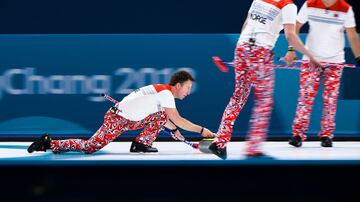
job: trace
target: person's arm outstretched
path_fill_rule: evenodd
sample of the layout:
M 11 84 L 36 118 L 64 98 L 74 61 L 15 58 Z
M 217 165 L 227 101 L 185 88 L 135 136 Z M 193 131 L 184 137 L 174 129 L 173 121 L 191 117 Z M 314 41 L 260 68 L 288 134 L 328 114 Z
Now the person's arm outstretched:
M 181 117 L 176 108 L 165 108 L 165 111 L 170 120 L 179 127 L 185 130 L 197 133 L 199 133 L 204 137 L 214 137 L 214 135 L 211 131 L 204 127 L 197 125 L 186 119 L 182 117 Z

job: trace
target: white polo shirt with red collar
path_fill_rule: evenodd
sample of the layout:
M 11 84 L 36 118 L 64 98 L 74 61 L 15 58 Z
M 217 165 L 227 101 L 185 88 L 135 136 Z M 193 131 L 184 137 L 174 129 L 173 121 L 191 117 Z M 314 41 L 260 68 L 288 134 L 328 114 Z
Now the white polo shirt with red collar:
M 149 85 L 138 89 L 134 91 L 124 98 L 122 101 L 115 105 L 118 109 L 117 114 L 129 120 L 134 121 L 139 121 L 145 118 L 151 114 L 161 111 L 164 111 L 164 108 L 176 108 L 175 99 L 170 89 L 170 85 L 166 84 L 156 84 L 152 85 Z
M 249 42 L 250 38 L 255 39 L 255 44 L 260 46 L 267 47 L 272 50 L 279 36 L 280 31 L 283 29 L 283 24 L 296 24 L 297 7 L 292 0 L 254 0 L 249 10 L 248 15 L 247 23 L 242 32 L 239 39 L 238 44 L 245 42 Z
M 345 28 L 351 28 L 356 26 L 354 15 L 354 13 L 351 6 L 343 0 L 338 0 L 335 4 L 328 8 L 327 9 L 321 0 L 308 0 L 302 6 L 297 17 L 297 21 L 303 24 L 307 22 L 309 23 L 309 32 L 306 39 L 306 46 L 317 60 L 324 62 L 341 63 L 345 62 L 344 51 L 345 41 L 344 32 Z M 303 59 L 308 59 L 305 55 Z

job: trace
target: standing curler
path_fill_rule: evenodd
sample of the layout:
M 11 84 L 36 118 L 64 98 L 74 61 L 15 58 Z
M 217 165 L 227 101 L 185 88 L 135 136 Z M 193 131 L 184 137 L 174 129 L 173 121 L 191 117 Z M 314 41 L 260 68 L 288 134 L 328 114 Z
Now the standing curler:
M 340 86 L 340 81 L 342 74 L 345 60 L 344 51 L 344 29 L 348 38 L 352 51 L 356 58 L 357 66 L 354 67 L 360 66 L 360 43 L 356 27 L 353 10 L 351 6 L 343 0 L 308 0 L 303 5 L 297 17 L 296 29 L 298 34 L 303 24 L 309 22 L 309 33 L 306 40 L 306 45 L 309 49 L 320 62 L 329 64 L 323 67 L 316 66 L 309 68 L 308 63 L 303 63 L 303 69 L 300 74 L 300 86 L 298 102 L 295 117 L 292 128 L 293 135 L 288 143 L 296 147 L 301 147 L 303 141 L 307 138 L 306 134 L 309 126 L 312 108 L 321 83 L 323 84 L 323 103 L 321 123 L 321 130 L 318 135 L 321 142 L 321 147 L 332 147 L 333 132 L 335 129 L 335 117 Z M 296 56 L 295 51 L 289 50 L 284 59 L 286 61 L 292 61 Z M 306 60 L 309 58 L 305 55 L 303 59 Z

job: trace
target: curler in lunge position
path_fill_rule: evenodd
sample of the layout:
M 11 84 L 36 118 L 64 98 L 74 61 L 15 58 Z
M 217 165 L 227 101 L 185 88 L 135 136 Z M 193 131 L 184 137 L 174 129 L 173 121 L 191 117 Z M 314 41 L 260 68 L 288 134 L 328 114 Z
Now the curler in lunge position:
M 181 100 L 190 94 L 194 79 L 187 71 L 180 71 L 171 76 L 170 84 L 156 84 L 143 87 L 131 93 L 113 107 L 106 112 L 102 126 L 97 130 L 93 136 L 86 140 L 80 139 L 52 140 L 48 134 L 44 135 L 31 144 L 28 149 L 29 154 L 35 151 L 45 151 L 50 148 L 53 153 L 59 153 L 71 151 L 82 152 L 88 154 L 95 152 L 99 150 L 111 142 L 117 137 L 127 130 L 132 130 L 143 129 L 131 144 L 130 152 L 157 152 L 158 150 L 151 146 L 157 137 L 159 131 L 166 127 L 170 129 L 176 129 L 175 124 L 182 129 L 198 133 L 205 137 L 212 137 L 215 135 L 206 128 L 195 124 L 181 116 L 176 109 L 175 98 Z M 177 129 L 172 132 L 179 139 L 185 139 Z M 167 120 L 170 119 L 174 124 Z

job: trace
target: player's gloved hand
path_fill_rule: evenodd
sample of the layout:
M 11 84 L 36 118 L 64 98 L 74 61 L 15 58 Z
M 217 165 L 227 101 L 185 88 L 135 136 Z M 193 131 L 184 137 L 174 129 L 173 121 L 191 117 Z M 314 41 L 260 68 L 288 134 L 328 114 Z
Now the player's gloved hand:
M 205 128 L 203 128 L 201 135 L 204 137 L 215 137 L 215 134 L 210 131 L 209 129 Z
M 359 56 L 355 58 L 356 62 L 356 65 L 359 66 L 360 66 L 360 56 Z

